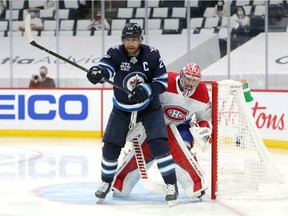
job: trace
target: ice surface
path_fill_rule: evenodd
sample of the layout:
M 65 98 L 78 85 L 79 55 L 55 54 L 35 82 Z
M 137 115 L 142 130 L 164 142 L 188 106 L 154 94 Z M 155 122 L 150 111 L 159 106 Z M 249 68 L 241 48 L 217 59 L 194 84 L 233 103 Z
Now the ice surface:
M 101 143 L 99 139 L 39 138 L 1 138 L 0 148 L 0 216 L 54 216 L 58 215 L 77 216 L 113 215 L 118 216 L 139 216 L 143 215 L 158 216 L 174 216 L 179 215 L 183 216 L 212 215 L 251 215 L 255 216 L 272 215 L 287 215 L 288 209 L 288 198 L 256 200 L 220 200 L 212 201 L 208 191 L 203 200 L 186 198 L 180 186 L 179 204 L 171 209 L 165 202 L 165 195 L 145 189 L 139 181 L 129 198 L 114 198 L 110 192 L 104 203 L 97 205 L 94 194 L 100 180 Z M 288 169 L 288 151 L 268 149 L 287 181 Z M 156 167 L 152 167 L 149 171 L 153 180 L 162 183 L 161 178 Z

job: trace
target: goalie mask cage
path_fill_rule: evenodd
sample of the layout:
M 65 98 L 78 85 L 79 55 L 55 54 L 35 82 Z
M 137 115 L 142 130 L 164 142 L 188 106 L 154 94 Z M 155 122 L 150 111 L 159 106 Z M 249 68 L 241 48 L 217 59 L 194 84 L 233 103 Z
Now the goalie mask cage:
M 219 82 L 212 82 L 212 118 L 213 130 L 212 134 L 213 138 L 211 166 L 212 166 L 211 181 L 211 198 L 216 200 L 216 197 L 223 198 L 256 198 L 276 196 L 284 192 L 282 188 L 283 182 L 280 173 L 272 163 L 269 153 L 263 142 L 252 115 L 252 111 L 246 102 L 244 96 L 241 82 L 230 80 L 226 80 Z

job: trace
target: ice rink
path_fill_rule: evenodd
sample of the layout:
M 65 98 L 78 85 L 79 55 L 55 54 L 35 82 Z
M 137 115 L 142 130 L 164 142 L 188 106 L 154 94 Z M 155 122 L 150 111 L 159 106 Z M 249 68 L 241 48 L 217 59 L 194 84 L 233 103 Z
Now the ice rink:
M 179 204 L 171 209 L 164 200 L 165 195 L 146 190 L 139 181 L 129 198 L 113 198 L 110 192 L 105 202 L 97 205 L 94 193 L 100 181 L 101 139 L 61 138 L 9 138 L 1 137 L 0 154 L 0 216 L 7 216 L 80 216 L 101 215 L 110 216 L 139 216 L 143 215 L 156 216 L 177 216 L 218 215 L 259 216 L 270 215 L 280 216 L 288 215 L 288 195 L 277 198 L 270 198 L 258 200 L 231 200 L 223 199 L 211 201 L 209 190 L 202 200 L 186 198 L 180 186 Z M 284 180 L 288 181 L 288 151 L 269 149 L 273 159 L 284 176 Z M 161 184 L 162 180 L 156 168 L 152 167 L 149 172 L 153 180 Z

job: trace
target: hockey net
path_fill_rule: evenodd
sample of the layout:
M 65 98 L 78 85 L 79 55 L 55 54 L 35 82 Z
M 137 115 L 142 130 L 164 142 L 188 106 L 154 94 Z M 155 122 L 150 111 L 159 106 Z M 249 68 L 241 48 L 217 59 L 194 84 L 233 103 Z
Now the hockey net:
M 252 111 L 246 102 L 244 96 L 241 82 L 230 80 L 218 82 L 212 82 L 212 111 L 213 137 L 211 167 L 212 165 L 211 182 L 211 199 L 222 198 L 255 198 L 276 195 L 283 192 L 281 188 L 283 185 L 283 180 L 275 165 L 273 164 L 268 151 L 263 142 L 252 115 Z

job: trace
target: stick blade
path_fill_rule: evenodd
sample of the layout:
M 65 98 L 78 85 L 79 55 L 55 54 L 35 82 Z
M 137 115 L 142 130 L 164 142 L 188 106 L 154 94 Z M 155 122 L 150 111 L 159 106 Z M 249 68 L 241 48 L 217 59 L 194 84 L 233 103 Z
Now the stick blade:
M 31 32 L 31 28 L 30 24 L 31 16 L 29 13 L 25 18 L 25 22 L 24 20 L 25 26 L 25 34 L 30 44 L 32 41 L 34 41 L 34 39 Z

